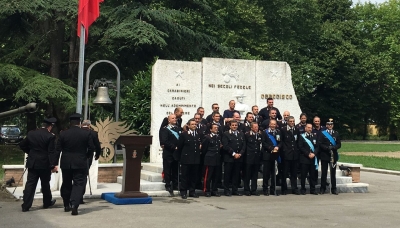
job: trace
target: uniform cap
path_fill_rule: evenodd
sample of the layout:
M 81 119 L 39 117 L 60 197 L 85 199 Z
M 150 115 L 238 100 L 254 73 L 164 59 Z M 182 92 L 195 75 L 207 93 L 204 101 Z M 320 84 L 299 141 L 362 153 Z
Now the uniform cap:
M 53 124 L 57 122 L 57 119 L 53 117 L 48 117 L 50 118 L 46 118 L 42 121 L 44 122 L 42 123 Z
M 328 119 L 330 120 L 325 123 L 327 124 L 333 124 L 333 119 L 331 118 Z
M 75 113 L 73 114 L 68 118 L 71 120 L 79 120 L 80 122 L 82 115 L 78 113 Z

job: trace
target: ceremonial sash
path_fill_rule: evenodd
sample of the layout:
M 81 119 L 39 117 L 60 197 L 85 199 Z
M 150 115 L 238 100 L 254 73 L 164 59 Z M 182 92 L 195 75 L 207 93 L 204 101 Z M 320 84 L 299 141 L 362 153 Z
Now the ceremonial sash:
M 326 131 L 322 131 L 322 132 L 324 135 L 330 142 L 333 146 L 336 146 L 336 143 L 332 136 L 325 130 Z
M 305 134 L 301 134 L 304 139 L 307 143 L 312 151 L 313 153 L 315 150 L 315 149 L 311 141 L 305 137 Z M 315 165 L 315 169 L 318 170 L 318 163 L 317 156 L 314 157 L 315 159 L 314 158 L 315 162 L 314 160 Z
M 167 127 L 167 128 L 179 141 L 179 134 L 171 129 L 172 128 Z
M 267 129 L 266 132 L 266 133 L 273 144 L 274 148 L 275 147 L 278 145 L 276 140 L 274 136 L 270 134 L 269 133 Z M 281 163 L 281 159 L 280 156 L 278 156 L 277 161 L 279 163 Z
M 330 142 L 333 146 L 336 146 L 336 142 L 330 134 L 325 130 L 326 131 L 322 131 L 322 132 L 324 135 Z M 339 157 L 340 157 L 338 153 L 338 159 L 339 161 Z

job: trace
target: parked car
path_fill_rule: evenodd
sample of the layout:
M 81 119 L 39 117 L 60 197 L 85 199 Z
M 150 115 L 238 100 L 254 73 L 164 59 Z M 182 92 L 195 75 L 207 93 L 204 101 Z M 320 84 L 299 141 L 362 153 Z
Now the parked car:
M 21 132 L 18 126 L 14 125 L 3 125 L 2 124 L 0 133 L 1 143 L 5 145 L 12 144 L 17 144 L 23 140 L 23 135 L 22 137 Z

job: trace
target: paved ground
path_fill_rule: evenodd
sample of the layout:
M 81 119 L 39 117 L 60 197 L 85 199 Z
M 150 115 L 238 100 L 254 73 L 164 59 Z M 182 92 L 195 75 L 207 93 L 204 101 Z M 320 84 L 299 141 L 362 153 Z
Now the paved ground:
M 117 206 L 101 200 L 88 200 L 88 203 L 80 207 L 78 216 L 72 216 L 68 213 L 63 212 L 62 203 L 58 201 L 53 209 L 40 209 L 41 202 L 36 200 L 30 212 L 24 213 L 20 212 L 20 201 L 0 202 L 0 227 L 94 227 L 98 228 L 103 227 L 200 227 L 331 227 L 398 227 L 400 223 L 400 176 L 363 172 L 361 178 L 362 182 L 370 183 L 370 193 L 362 194 L 356 194 L 348 193 L 337 196 L 329 195 L 312 195 L 300 196 L 290 195 L 277 197 L 273 196 L 268 196 L 205 198 L 182 200 L 176 197 L 172 198 L 154 198 L 152 205 L 131 205 Z
M 340 154 L 348 155 L 365 156 L 372 156 L 383 157 L 387 157 L 400 158 L 400 152 L 341 152 Z

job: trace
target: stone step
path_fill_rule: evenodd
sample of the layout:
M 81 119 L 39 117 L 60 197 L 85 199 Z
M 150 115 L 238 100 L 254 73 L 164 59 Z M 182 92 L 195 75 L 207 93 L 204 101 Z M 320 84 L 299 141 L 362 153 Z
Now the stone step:
M 162 177 L 161 173 L 157 173 L 145 170 L 141 170 L 141 179 L 144 180 L 152 182 L 162 182 Z
M 141 180 L 140 185 L 140 191 L 145 191 L 143 192 L 150 191 L 156 191 L 165 190 L 165 184 L 161 182 L 152 182 L 144 180 Z M 118 176 L 117 179 L 117 183 L 122 184 L 122 176 Z
M 162 163 L 142 163 L 142 172 L 143 170 L 152 172 L 161 174 L 163 171 L 163 167 Z

